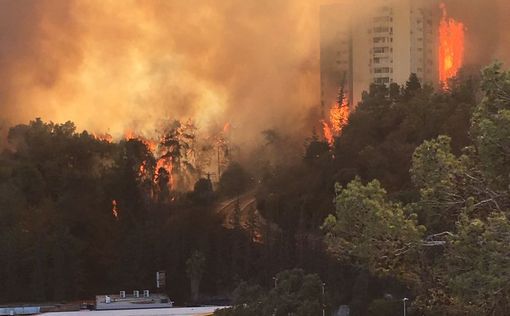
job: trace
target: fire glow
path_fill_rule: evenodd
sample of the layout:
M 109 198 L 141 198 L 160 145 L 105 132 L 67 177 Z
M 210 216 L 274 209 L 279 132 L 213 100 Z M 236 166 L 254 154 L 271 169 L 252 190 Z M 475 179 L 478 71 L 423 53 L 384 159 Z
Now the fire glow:
M 112 214 L 116 220 L 117 218 L 118 220 L 118 211 L 117 204 L 116 200 L 112 200 Z
M 442 85 L 446 88 L 448 88 L 448 79 L 455 77 L 463 64 L 464 56 L 464 51 L 465 29 L 464 24 L 448 17 L 445 4 L 441 4 L 442 16 L 439 27 L 439 78 Z
M 334 144 L 335 137 L 341 136 L 344 127 L 347 124 L 350 112 L 349 106 L 347 101 L 345 98 L 341 98 L 343 102 L 335 102 L 331 107 L 329 111 L 329 122 L 324 120 L 322 121 L 324 137 L 330 146 L 331 148 Z

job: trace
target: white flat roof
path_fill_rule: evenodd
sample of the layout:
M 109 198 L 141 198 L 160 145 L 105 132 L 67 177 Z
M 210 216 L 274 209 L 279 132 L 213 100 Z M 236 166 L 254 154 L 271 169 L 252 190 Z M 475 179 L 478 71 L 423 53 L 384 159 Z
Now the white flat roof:
M 210 307 L 191 307 L 181 308 L 177 307 L 173 308 L 166 308 L 126 310 L 110 310 L 92 311 L 86 310 L 70 312 L 52 312 L 40 314 L 46 316 L 170 316 L 191 316 L 206 315 L 214 312 L 215 310 L 225 308 L 225 306 L 212 306 Z

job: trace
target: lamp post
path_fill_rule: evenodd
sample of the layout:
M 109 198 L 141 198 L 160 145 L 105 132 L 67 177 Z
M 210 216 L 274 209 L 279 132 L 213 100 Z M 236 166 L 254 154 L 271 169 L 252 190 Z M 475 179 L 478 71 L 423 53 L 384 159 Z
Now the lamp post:
M 403 315 L 406 316 L 406 301 L 410 300 L 408 298 L 404 298 L 402 299 L 403 303 Z
M 274 288 L 278 287 L 277 286 L 278 278 L 277 277 L 273 277 L 274 283 Z
M 323 283 L 322 284 L 322 316 L 325 316 L 325 285 L 327 284 Z
M 274 287 L 276 290 L 278 279 L 275 275 L 272 279 L 274 280 Z M 277 312 L 277 308 L 275 308 L 272 315 L 275 316 Z

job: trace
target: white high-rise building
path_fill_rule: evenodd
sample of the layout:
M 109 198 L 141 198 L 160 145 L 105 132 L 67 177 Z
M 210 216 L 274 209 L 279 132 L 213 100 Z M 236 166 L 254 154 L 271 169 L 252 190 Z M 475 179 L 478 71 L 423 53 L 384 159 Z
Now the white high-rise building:
M 422 83 L 429 83 L 436 86 L 439 82 L 438 69 L 438 46 L 439 4 L 438 0 L 374 0 L 364 12 L 352 11 L 344 4 L 334 4 L 321 7 L 321 102 L 323 109 L 328 107 L 335 102 L 338 91 L 342 85 L 347 99 L 352 108 L 360 99 L 363 91 L 367 90 L 372 83 L 389 85 L 394 82 L 402 85 L 407 81 L 411 73 L 415 73 Z M 355 16 L 350 12 L 359 12 Z

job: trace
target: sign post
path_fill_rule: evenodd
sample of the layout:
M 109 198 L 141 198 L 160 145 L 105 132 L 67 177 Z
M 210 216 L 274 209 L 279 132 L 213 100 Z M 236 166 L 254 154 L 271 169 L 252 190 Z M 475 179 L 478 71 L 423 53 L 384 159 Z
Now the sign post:
M 157 271 L 156 274 L 156 288 L 160 289 L 166 287 L 166 271 L 162 270 L 164 271 Z

